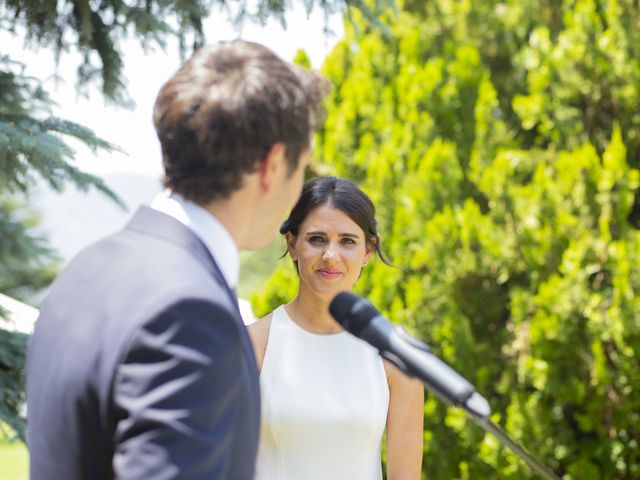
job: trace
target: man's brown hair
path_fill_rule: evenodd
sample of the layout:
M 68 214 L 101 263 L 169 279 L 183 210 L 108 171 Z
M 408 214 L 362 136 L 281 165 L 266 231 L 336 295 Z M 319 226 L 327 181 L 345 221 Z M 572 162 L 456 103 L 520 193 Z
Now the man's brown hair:
M 243 175 L 255 171 L 261 161 L 276 143 L 282 142 L 286 148 L 286 157 L 290 173 L 296 170 L 301 154 L 309 147 L 312 134 L 322 121 L 323 112 L 322 101 L 329 90 L 329 81 L 318 73 L 303 69 L 284 61 L 264 46 L 250 42 L 236 40 L 203 47 L 194 54 L 161 89 L 155 103 L 153 119 L 162 150 L 165 173 L 164 185 L 199 205 L 218 198 L 225 198 L 242 186 Z

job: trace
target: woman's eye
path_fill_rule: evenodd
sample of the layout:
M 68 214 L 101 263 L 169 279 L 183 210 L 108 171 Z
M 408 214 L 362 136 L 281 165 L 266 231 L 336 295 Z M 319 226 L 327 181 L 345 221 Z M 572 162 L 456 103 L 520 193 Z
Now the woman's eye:
M 343 238 L 342 241 L 345 244 L 352 245 L 356 243 L 354 239 L 350 238 Z
M 320 236 L 313 236 L 309 237 L 308 241 L 313 244 L 316 244 L 324 242 L 324 238 Z

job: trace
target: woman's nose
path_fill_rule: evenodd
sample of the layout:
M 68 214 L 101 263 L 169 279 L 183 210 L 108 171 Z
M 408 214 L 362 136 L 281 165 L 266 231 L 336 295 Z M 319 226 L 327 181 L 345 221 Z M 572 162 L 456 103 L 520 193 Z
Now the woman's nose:
M 337 255 L 334 249 L 334 248 L 335 247 L 330 244 L 328 244 L 323 253 L 322 259 L 326 260 L 333 259 L 337 257 Z

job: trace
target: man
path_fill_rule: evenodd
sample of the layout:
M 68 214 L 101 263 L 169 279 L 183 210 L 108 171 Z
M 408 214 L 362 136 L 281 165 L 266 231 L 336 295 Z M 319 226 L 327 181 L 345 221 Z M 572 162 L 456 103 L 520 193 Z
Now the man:
M 154 121 L 162 149 L 167 192 L 139 211 L 122 231 L 82 251 L 57 278 L 43 304 L 29 348 L 27 368 L 28 438 L 32 479 L 252 479 L 259 430 L 259 393 L 255 360 L 233 291 L 238 276 L 238 249 L 256 249 L 269 245 L 285 213 L 297 199 L 327 84 L 326 79 L 288 64 L 260 45 L 236 40 L 202 48 L 161 88 L 154 110 Z

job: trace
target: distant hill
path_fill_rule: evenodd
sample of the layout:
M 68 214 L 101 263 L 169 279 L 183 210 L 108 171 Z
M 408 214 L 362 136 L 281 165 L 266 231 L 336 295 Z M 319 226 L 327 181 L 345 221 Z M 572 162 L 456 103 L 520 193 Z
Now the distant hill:
M 85 193 L 70 187 L 60 194 L 47 187 L 38 188 L 30 199 L 32 206 L 42 214 L 41 229 L 49 240 L 51 245 L 66 262 L 81 249 L 101 238 L 120 229 L 128 220 L 140 204 L 148 204 L 161 189 L 160 179 L 140 174 L 116 174 L 103 177 L 104 181 L 125 203 L 129 210 L 124 210 L 99 191 L 91 189 Z

